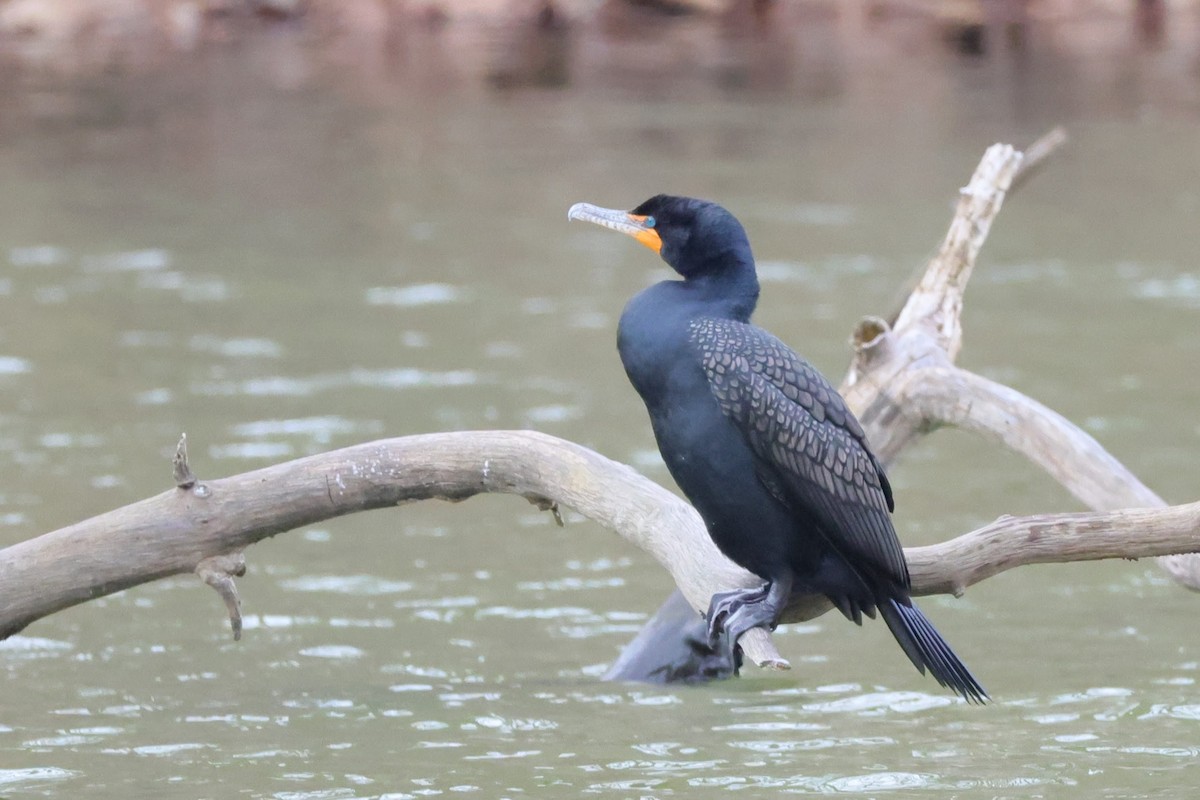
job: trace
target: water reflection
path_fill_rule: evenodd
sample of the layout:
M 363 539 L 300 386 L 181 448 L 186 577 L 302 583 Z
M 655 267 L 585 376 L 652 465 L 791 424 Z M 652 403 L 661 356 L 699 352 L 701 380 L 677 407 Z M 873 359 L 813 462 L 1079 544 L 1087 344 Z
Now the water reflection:
M 31 788 L 31 784 L 36 785 L 47 784 L 53 781 L 62 780 L 79 776 L 80 772 L 53 767 L 34 767 L 21 769 L 0 769 L 0 786 L 16 788 Z
M 386 370 L 355 369 L 348 373 L 316 375 L 304 378 L 294 378 L 282 376 L 266 376 L 237 381 L 220 381 L 194 384 L 189 388 L 194 394 L 212 396 L 246 395 L 253 396 L 304 396 L 354 387 L 398 389 L 416 387 L 436 387 L 469 386 L 481 382 L 481 377 L 471 370 L 459 370 L 444 372 L 428 371 L 412 367 Z

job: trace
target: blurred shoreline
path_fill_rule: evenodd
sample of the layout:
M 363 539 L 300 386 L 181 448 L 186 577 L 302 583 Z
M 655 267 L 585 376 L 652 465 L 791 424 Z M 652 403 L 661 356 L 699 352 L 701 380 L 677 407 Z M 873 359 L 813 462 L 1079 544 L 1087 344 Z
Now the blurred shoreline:
M 773 88 L 811 79 L 814 63 L 826 70 L 850 53 L 870 51 L 874 59 L 938 56 L 963 59 L 1020 61 L 1030 50 L 1050 50 L 1063 57 L 1155 55 L 1159 67 L 1195 81 L 1200 75 L 1200 2 L 1189 0 L 747 0 L 21 0 L 0 0 L 0 87 L 10 90 L 67 79 L 133 75 L 195 68 L 198 59 L 232 49 L 256 49 L 262 66 L 282 88 L 295 88 L 347 68 L 369 81 L 412 70 L 443 73 L 446 83 L 471 82 L 499 89 L 519 87 L 562 88 L 597 74 L 616 81 L 700 75 L 731 88 Z

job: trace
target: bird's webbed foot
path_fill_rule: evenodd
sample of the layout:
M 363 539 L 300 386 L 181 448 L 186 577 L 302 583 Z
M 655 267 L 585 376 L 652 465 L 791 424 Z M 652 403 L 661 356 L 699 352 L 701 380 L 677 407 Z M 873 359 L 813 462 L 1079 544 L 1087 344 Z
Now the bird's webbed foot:
M 761 603 L 767 596 L 770 584 L 768 583 L 753 589 L 738 589 L 717 593 L 712 596 L 706 617 L 709 646 L 715 648 L 721 635 L 725 628 L 725 622 L 733 613 L 745 605 L 750 604 Z
M 776 579 L 754 589 L 734 590 L 715 594 L 711 600 L 707 619 L 709 642 L 714 649 L 719 643 L 728 651 L 728 657 L 732 658 L 739 638 L 747 631 L 756 627 L 773 628 L 786 605 L 790 595 L 792 580 Z

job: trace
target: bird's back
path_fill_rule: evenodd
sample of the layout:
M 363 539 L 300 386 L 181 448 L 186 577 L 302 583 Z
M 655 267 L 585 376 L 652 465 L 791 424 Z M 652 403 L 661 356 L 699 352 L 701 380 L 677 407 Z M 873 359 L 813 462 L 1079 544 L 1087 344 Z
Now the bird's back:
M 823 375 L 773 335 L 753 325 L 725 319 L 698 318 L 690 329 L 712 395 L 723 413 L 733 421 L 756 456 L 757 476 L 775 502 L 786 506 L 796 519 L 800 539 L 820 538 L 871 583 L 892 584 L 898 590 L 907 590 L 909 579 L 903 552 L 889 518 L 893 505 L 890 485 L 881 465 L 869 449 L 865 434 L 843 399 Z M 798 548 L 797 556 L 805 557 L 811 548 Z M 812 566 L 797 562 L 795 569 L 801 572 Z

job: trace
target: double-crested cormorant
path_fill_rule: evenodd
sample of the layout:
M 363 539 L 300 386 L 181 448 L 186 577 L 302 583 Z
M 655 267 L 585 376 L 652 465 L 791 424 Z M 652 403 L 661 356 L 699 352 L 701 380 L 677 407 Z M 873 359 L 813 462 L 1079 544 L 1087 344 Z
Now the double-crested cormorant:
M 629 235 L 658 253 L 684 279 L 659 282 L 638 294 L 625 306 L 618 329 L 618 350 L 629 379 L 646 404 L 659 448 L 671 475 L 701 515 L 714 542 L 730 559 L 767 581 L 761 588 L 723 592 L 713 596 L 707 615 L 710 644 L 715 646 L 723 630 L 730 653 L 740 634 L 756 626 L 774 627 L 792 594 L 823 594 L 848 618 L 857 623 L 878 611 L 914 665 L 970 701 L 982 702 L 988 695 L 910 598 L 910 579 L 905 557 L 889 516 L 895 504 L 885 471 L 869 447 L 860 425 L 829 381 L 776 337 L 749 322 L 760 292 L 750 245 L 741 223 L 714 202 L 658 194 L 631 211 L 607 209 L 580 202 L 570 209 L 568 218 L 592 222 Z

